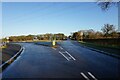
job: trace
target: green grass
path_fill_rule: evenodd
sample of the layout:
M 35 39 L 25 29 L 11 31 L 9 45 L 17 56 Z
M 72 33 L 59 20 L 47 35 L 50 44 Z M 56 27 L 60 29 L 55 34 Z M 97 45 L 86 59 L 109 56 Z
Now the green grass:
M 104 45 L 93 43 L 83 42 L 79 41 L 81 45 L 87 46 L 93 48 L 104 51 L 109 53 L 114 54 L 120 55 L 120 52 L 119 54 L 120 50 L 120 46 L 110 45 Z
M 6 48 L 2 48 L 2 52 L 1 50 L 2 54 L 2 62 L 5 62 L 15 55 L 21 48 L 21 46 L 17 44 L 12 44 L 8 43 Z

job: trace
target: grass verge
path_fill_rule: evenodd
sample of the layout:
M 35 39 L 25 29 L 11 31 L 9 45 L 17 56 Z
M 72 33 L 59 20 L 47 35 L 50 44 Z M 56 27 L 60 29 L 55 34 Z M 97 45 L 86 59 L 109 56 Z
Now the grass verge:
M 120 52 L 119 54 L 120 50 L 120 46 L 116 46 L 106 45 L 102 45 L 93 43 L 83 42 L 79 41 L 79 42 L 81 45 L 93 48 L 99 50 L 110 53 L 111 54 L 115 54 L 120 56 Z
M 8 60 L 16 54 L 21 48 L 21 46 L 17 44 L 8 44 L 6 45 L 7 47 L 6 48 L 2 48 L 2 50 L 0 50 L 0 51 L 2 54 L 2 63 L 6 62 Z

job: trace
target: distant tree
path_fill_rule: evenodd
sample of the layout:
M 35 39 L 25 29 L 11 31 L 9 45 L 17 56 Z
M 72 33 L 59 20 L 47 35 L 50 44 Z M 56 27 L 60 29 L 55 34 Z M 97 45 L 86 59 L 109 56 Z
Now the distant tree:
M 57 40 L 63 40 L 65 37 L 66 36 L 62 33 L 57 33 L 59 34 L 54 34 Z
M 115 29 L 114 25 L 106 24 L 105 23 L 102 29 L 101 29 L 103 32 L 105 37 L 111 36 L 110 35 L 111 33 L 115 31 Z
M 88 29 L 90 30 L 82 30 L 78 31 L 78 32 L 82 32 L 82 36 L 81 33 L 79 33 L 79 38 L 88 39 L 94 39 L 95 37 L 95 31 L 92 29 Z
M 15 42 L 13 41 L 18 41 L 17 37 L 15 36 L 11 36 L 9 37 L 9 41 Z
M 119 34 L 115 31 L 114 31 L 109 35 L 113 38 L 118 38 L 119 36 Z
M 95 33 L 95 38 L 98 39 L 103 37 L 103 33 L 98 31 Z
M 95 31 L 93 29 L 89 29 L 88 31 L 87 29 L 87 35 L 88 33 L 87 38 L 92 39 L 96 38 L 95 37 Z
M 78 40 L 77 39 L 78 32 L 74 32 L 72 35 L 72 39 L 74 40 Z
M 34 36 L 35 35 L 29 35 L 25 36 L 26 40 L 33 40 Z
M 78 31 L 76 37 L 77 40 L 80 40 L 81 38 L 81 32 Z
M 51 33 L 47 33 L 44 35 L 46 40 L 50 40 L 50 39 L 52 35 Z
M 80 31 L 72 33 L 71 39 L 75 40 L 79 40 L 83 39 L 83 35 L 81 35 L 82 33 L 82 31 Z
M 7 38 L 3 38 L 2 41 L 2 42 L 6 42 L 7 40 Z

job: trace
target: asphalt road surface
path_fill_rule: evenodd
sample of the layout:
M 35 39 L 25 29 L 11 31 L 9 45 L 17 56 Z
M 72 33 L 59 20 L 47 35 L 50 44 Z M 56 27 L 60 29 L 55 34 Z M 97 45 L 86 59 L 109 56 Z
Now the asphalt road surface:
M 2 75 L 3 79 L 6 78 L 33 78 L 31 79 L 35 78 L 39 79 L 40 78 L 72 78 L 70 79 L 76 78 L 80 78 L 80 80 L 118 80 L 120 79 L 119 76 L 120 60 L 104 54 L 90 50 L 81 46 L 80 45 L 78 42 L 74 41 L 67 40 L 67 41 L 60 42 L 57 44 L 59 44 L 58 48 L 54 48 L 40 45 L 37 45 L 33 43 L 18 43 L 22 45 L 23 45 L 24 49 L 20 56 L 9 66 L 4 70 Z

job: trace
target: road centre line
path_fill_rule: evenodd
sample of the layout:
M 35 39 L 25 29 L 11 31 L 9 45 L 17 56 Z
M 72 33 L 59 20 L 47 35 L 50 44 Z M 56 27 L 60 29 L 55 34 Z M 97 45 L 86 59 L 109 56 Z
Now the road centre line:
M 85 74 L 81 72 L 80 74 L 87 80 L 90 80 Z
M 51 48 L 55 50 L 57 49 L 53 48 Z
M 93 76 L 89 71 L 88 74 L 95 80 L 99 80 Z
M 77 60 L 75 58 L 66 51 L 65 51 L 73 60 Z
M 61 47 L 60 45 L 60 49 L 64 49 Z
M 59 51 L 59 53 L 69 61 L 69 60 L 63 53 Z

